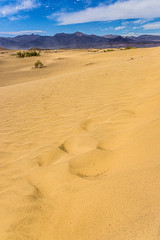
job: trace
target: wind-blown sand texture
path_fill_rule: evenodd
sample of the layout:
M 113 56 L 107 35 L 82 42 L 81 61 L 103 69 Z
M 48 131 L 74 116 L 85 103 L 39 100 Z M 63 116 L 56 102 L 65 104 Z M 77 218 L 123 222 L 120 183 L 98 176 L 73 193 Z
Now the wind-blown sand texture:
M 160 48 L 151 48 L 109 52 L 68 51 L 44 53 L 39 57 L 19 59 L 14 56 L 14 50 L 0 55 L 0 211 L 0 240 L 156 240 L 160 239 Z M 42 69 L 31 69 L 37 59 L 41 60 L 46 67 Z

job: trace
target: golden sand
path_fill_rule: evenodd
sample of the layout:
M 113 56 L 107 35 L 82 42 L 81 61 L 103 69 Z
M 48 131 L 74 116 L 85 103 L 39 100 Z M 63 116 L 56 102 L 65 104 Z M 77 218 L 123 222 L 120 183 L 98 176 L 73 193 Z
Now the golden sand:
M 156 240 L 160 239 L 160 48 L 152 48 L 150 49 L 138 49 L 123 51 L 117 50 L 113 52 L 90 52 L 86 50 L 76 51 L 63 51 L 56 53 L 44 53 L 39 57 L 19 59 L 14 56 L 15 50 L 4 54 L 0 54 L 0 240 Z M 32 69 L 34 63 L 37 59 L 41 60 L 46 67 L 42 69 Z

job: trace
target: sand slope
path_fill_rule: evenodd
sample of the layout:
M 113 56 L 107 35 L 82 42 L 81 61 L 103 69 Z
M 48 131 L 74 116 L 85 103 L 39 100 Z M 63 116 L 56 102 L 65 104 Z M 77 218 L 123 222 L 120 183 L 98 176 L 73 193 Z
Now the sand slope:
M 106 240 L 155 240 L 160 239 L 160 111 L 160 48 L 108 52 L 67 51 L 56 53 L 43 53 L 39 59 L 48 67 L 38 70 L 31 69 L 37 58 L 21 59 L 16 58 L 13 50 L 0 56 L 0 174 L 0 240 Z

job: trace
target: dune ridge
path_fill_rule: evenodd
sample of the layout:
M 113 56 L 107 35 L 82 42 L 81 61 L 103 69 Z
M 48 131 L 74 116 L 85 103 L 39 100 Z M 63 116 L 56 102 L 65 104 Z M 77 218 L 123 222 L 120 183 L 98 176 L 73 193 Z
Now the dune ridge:
M 15 51 L 10 51 L 0 56 L 0 181 L 0 239 L 7 240 L 73 240 L 95 240 L 99 239 L 122 240 L 156 240 L 160 238 L 160 203 L 159 199 L 160 175 L 159 161 L 160 151 L 159 145 L 160 141 L 160 78 L 159 58 L 160 48 L 151 48 L 149 49 L 136 49 L 125 51 L 101 52 L 103 51 L 90 52 L 86 50 L 62 51 L 56 54 L 43 52 L 39 58 L 47 67 L 43 69 L 36 70 L 31 67 L 38 58 L 19 59 L 14 56 Z

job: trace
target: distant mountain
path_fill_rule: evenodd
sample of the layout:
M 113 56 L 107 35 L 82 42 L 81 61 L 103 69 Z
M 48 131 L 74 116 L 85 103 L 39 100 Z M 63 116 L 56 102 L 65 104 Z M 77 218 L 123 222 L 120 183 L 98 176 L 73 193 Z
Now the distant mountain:
M 111 34 L 107 35 L 103 35 L 103 37 L 109 39 L 113 39 L 119 36 L 120 35 L 114 35 Z
M 20 48 L 21 45 L 17 43 L 12 39 L 8 38 L 0 37 L 0 46 L 4 48 L 12 49 L 16 49 Z
M 40 36 L 38 35 L 30 34 L 32 35 L 21 35 L 11 38 L 13 40 L 18 43 L 20 43 L 24 42 L 28 43 L 35 40 Z
M 99 36 L 93 35 L 87 35 L 80 33 L 68 34 L 64 33 L 60 33 L 53 36 L 54 37 L 46 36 L 41 36 L 35 40 L 31 42 L 29 46 L 32 47 L 51 48 L 92 48 L 101 47 L 105 46 L 108 42 L 109 41 L 104 38 Z
M 79 36 L 84 36 L 87 35 L 81 32 L 75 32 L 74 35 Z
M 131 39 L 135 41 L 140 41 L 138 42 L 147 41 L 160 41 L 160 36 L 152 35 L 140 35 L 142 36 L 134 37 L 128 37 Z
M 62 33 L 55 34 L 54 36 L 43 36 L 31 34 L 32 35 L 22 35 L 11 38 L 11 37 L 6 38 L 4 37 L 0 37 L 0 46 L 5 48 L 14 49 L 24 49 L 35 48 L 50 49 L 67 48 L 71 49 L 72 48 L 109 48 L 130 46 L 141 47 L 149 47 L 160 46 L 160 36 L 148 35 L 144 35 L 137 37 L 132 36 L 130 37 L 126 37 L 115 35 L 109 35 L 99 36 L 92 34 L 93 35 L 88 35 L 81 32 L 76 32 L 72 34 Z
M 110 40 L 111 43 L 119 43 L 124 44 L 122 43 L 127 44 L 133 41 L 134 40 L 128 39 L 130 38 L 125 38 L 121 36 L 118 36 Z

